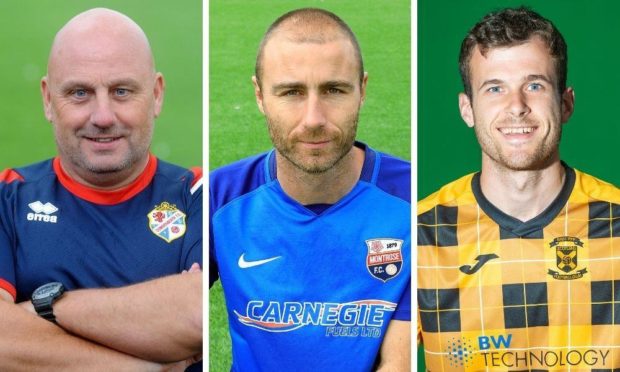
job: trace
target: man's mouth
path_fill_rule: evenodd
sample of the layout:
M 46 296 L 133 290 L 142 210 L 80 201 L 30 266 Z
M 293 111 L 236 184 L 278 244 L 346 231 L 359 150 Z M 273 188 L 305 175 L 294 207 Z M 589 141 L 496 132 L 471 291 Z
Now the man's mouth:
M 533 132 L 536 128 L 537 127 L 504 127 L 499 129 L 504 135 L 523 134 L 528 134 Z
M 85 137 L 87 140 L 99 143 L 107 143 L 112 142 L 119 139 L 121 137 L 107 137 L 103 138 L 97 137 Z

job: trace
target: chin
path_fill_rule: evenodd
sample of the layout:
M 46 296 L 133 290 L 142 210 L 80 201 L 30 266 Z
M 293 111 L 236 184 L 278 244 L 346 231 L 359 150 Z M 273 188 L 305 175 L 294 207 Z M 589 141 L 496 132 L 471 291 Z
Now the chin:
M 513 156 L 506 159 L 510 159 L 508 160 L 499 161 L 503 166 L 509 169 L 516 171 L 541 170 L 547 168 L 551 164 L 553 160 L 553 156 L 530 158 L 532 157 L 520 158 Z

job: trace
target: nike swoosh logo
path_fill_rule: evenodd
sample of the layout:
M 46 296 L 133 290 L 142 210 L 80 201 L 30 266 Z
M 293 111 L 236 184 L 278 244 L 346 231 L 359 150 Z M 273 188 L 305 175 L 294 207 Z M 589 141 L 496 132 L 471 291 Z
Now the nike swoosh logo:
M 246 261 L 244 257 L 245 253 L 239 257 L 238 264 L 238 266 L 243 269 L 249 268 L 257 266 L 262 265 L 275 260 L 281 258 L 281 256 L 278 256 L 256 261 Z

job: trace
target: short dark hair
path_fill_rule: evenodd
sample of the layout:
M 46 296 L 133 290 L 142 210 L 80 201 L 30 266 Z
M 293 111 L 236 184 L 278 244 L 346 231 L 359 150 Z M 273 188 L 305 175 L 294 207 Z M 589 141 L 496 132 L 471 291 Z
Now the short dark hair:
M 275 21 L 270 26 L 263 37 L 258 50 L 255 67 L 255 75 L 259 85 L 262 72 L 262 61 L 265 46 L 277 29 L 283 24 L 294 23 L 298 24 L 302 27 L 317 26 L 323 25 L 328 27 L 322 27 L 321 31 L 333 27 L 348 39 L 353 45 L 360 71 L 360 82 L 363 81 L 364 74 L 363 61 L 359 44 L 354 34 L 350 28 L 343 20 L 333 13 L 323 9 L 315 8 L 303 8 L 291 11 L 281 16 Z M 298 38 L 299 41 L 318 42 L 320 43 L 328 41 L 322 33 L 320 35 L 312 34 L 303 34 L 303 36 Z
M 470 62 L 474 49 L 478 46 L 483 56 L 490 49 L 500 47 L 509 47 L 525 43 L 533 37 L 538 36 L 543 40 L 555 62 L 555 67 L 558 80 L 557 88 L 560 94 L 566 89 L 567 69 L 567 45 L 562 35 L 552 22 L 546 19 L 537 13 L 525 7 L 509 8 L 488 14 L 471 29 L 461 44 L 459 60 L 459 67 L 465 93 L 472 99 L 472 92 L 470 70 Z

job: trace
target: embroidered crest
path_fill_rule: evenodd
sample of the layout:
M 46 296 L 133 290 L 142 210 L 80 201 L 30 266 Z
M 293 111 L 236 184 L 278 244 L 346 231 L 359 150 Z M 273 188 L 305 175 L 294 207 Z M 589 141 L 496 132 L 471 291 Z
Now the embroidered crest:
M 574 273 L 570 273 L 578 267 L 578 249 L 583 247 L 583 243 L 577 237 L 564 236 L 562 237 L 558 237 L 549 243 L 550 248 L 555 248 L 556 258 L 556 267 L 569 275 L 564 275 L 557 271 L 549 269 L 547 273 L 555 279 L 566 280 L 580 279 L 587 271 L 586 267 Z
M 366 240 L 368 251 L 366 264 L 369 272 L 372 276 L 384 282 L 395 277 L 400 273 L 402 266 L 402 254 L 401 250 L 403 241 L 398 239 L 384 238 L 379 239 L 374 239 Z
M 186 229 L 185 214 L 176 208 L 176 206 L 167 202 L 163 202 L 148 213 L 149 227 L 154 234 L 169 243 L 174 240 L 184 235 Z

